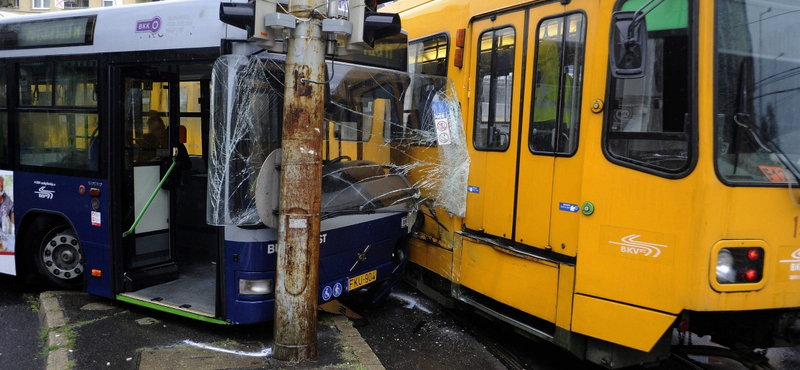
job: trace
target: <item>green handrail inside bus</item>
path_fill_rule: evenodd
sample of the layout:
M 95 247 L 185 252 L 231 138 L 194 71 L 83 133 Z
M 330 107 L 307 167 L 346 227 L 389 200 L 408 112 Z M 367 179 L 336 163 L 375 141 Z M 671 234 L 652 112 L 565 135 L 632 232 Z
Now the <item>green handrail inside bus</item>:
M 174 168 L 177 164 L 177 158 L 173 156 L 172 159 L 172 163 L 145 205 L 140 213 L 137 217 L 130 229 L 123 233 L 122 236 L 123 238 L 127 236 L 132 233 L 149 207 L 151 203 L 160 190 L 161 190 L 162 186 L 169 177 Z

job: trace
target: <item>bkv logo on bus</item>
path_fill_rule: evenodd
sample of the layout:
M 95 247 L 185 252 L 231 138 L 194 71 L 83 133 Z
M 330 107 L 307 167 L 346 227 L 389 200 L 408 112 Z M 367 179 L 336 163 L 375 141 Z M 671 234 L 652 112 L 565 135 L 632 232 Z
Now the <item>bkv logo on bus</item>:
M 609 243 L 619 245 L 620 247 L 620 252 L 628 254 L 645 256 L 647 257 L 658 258 L 662 252 L 661 248 L 665 248 L 668 246 L 654 243 L 643 242 L 636 240 L 642 235 L 632 234 L 621 238 L 621 242 L 609 241 Z
M 39 198 L 42 199 L 53 199 L 55 191 L 56 190 L 53 190 L 45 189 L 46 186 L 42 186 L 34 193 L 38 194 Z

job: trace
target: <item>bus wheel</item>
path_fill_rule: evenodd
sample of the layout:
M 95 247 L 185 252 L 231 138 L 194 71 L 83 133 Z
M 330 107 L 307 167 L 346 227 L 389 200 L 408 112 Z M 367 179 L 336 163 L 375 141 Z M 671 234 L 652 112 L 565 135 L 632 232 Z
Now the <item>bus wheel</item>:
M 61 288 L 70 289 L 78 288 L 83 283 L 84 265 L 84 259 L 81 246 L 74 232 L 70 227 L 61 225 L 51 229 L 45 234 L 40 243 L 36 256 L 36 264 L 41 274 L 50 282 Z

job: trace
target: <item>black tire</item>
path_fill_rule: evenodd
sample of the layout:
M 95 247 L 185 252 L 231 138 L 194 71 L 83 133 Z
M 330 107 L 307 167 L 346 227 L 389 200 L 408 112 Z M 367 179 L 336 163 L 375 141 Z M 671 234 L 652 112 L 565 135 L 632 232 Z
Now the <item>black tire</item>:
M 83 251 L 74 231 L 71 227 L 62 224 L 53 226 L 45 228 L 46 232 L 42 233 L 43 236 L 36 245 L 33 258 L 39 275 L 43 277 L 46 282 L 62 289 L 78 289 L 82 287 L 84 281 L 85 265 Z

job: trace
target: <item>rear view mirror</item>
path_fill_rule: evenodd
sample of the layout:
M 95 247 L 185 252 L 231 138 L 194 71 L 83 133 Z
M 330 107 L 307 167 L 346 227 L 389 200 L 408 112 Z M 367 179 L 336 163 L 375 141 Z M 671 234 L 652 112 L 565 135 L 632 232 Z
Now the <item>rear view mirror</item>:
M 645 72 L 647 36 L 647 29 L 644 14 L 639 14 L 638 18 L 634 11 L 625 11 L 613 13 L 609 55 L 610 55 L 611 68 L 613 77 L 618 78 L 640 78 L 644 76 Z

